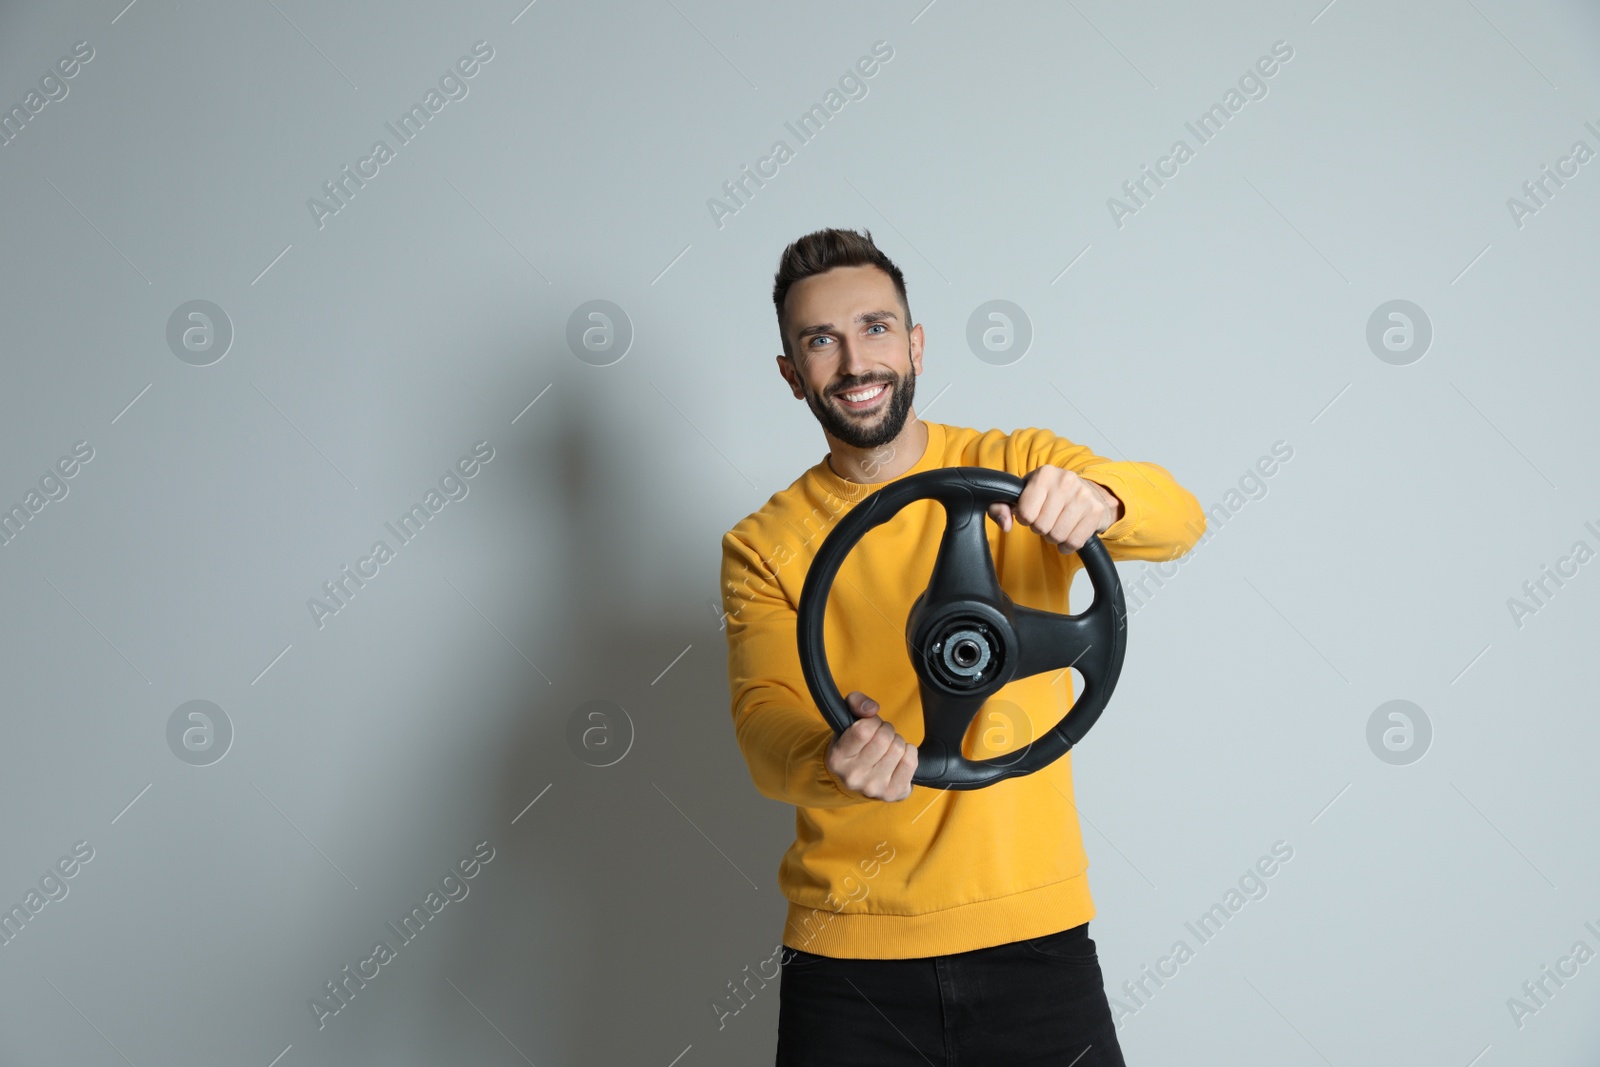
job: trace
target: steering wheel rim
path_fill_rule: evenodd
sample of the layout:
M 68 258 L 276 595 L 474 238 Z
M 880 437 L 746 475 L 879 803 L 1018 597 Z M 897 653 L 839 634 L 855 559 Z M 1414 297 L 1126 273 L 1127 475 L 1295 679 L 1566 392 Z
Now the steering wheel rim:
M 842 561 L 868 531 L 888 521 L 914 500 L 937 499 L 946 511 L 946 527 L 928 583 L 907 614 L 907 652 L 918 678 L 925 732 L 912 784 L 953 789 L 976 789 L 1040 770 L 1065 754 L 1088 732 L 1105 708 L 1120 674 L 1126 646 L 1126 606 L 1116 568 L 1096 534 L 1077 551 L 1094 589 L 1094 601 L 1086 611 L 1071 616 L 1018 605 L 1000 588 L 987 538 L 987 506 L 997 502 L 1015 505 L 1026 483 L 1018 476 L 984 467 L 946 467 L 894 480 L 853 508 L 824 539 L 803 583 L 796 627 L 802 673 L 817 706 L 838 736 L 857 721 L 832 676 L 824 648 L 824 618 L 827 599 Z M 961 742 L 982 704 L 1010 681 L 1069 667 L 1083 675 L 1085 689 L 1060 721 L 1021 748 L 989 759 L 970 759 L 961 752 Z

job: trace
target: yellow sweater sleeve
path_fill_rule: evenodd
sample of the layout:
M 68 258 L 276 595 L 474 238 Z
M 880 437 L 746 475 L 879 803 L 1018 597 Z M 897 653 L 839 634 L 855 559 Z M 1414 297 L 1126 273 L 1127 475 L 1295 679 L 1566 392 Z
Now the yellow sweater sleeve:
M 1123 503 L 1124 514 L 1099 537 L 1113 560 L 1171 560 L 1188 552 L 1202 537 L 1206 528 L 1205 512 L 1193 494 L 1179 484 L 1166 469 L 1154 463 L 1110 460 L 1047 430 L 1029 428 L 1012 435 L 1024 455 L 1024 475 L 1043 465 L 1061 466 L 1112 491 Z
M 774 569 L 788 562 L 800 566 L 781 542 L 768 562 L 730 530 L 722 540 L 721 580 L 729 656 L 729 676 L 736 737 L 759 793 L 770 798 L 802 807 L 835 808 L 869 802 L 873 799 L 846 787 L 826 768 L 825 755 L 836 734 L 813 702 L 801 671 L 797 643 L 797 612 L 774 580 Z

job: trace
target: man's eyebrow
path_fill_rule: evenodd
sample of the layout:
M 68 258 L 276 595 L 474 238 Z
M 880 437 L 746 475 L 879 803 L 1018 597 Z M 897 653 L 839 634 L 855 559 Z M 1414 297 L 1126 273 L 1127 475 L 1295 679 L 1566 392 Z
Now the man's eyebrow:
M 855 316 L 853 321 L 859 324 L 890 319 L 898 320 L 896 313 L 891 310 L 877 310 L 862 312 Z M 831 323 L 826 323 L 808 326 L 797 331 L 796 338 L 802 338 L 808 335 L 830 331 L 836 327 Z

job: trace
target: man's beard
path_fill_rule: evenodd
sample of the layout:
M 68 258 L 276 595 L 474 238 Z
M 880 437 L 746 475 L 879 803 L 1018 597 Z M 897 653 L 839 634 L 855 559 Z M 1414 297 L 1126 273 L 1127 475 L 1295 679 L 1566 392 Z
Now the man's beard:
M 854 448 L 867 449 L 879 447 L 895 439 L 903 428 L 913 403 L 916 376 L 914 372 L 902 376 L 898 375 L 887 384 L 890 394 L 875 412 L 861 418 L 837 409 L 831 397 L 827 402 L 806 391 L 806 400 L 814 415 L 829 434 Z M 875 378 L 865 382 L 843 387 L 839 392 L 852 392 L 885 379 Z

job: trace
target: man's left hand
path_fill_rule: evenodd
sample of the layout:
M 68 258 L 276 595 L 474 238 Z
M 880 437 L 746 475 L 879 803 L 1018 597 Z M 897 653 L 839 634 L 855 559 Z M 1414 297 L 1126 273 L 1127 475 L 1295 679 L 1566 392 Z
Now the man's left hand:
M 1055 545 L 1061 553 L 1075 552 L 1086 543 L 1090 535 L 1103 533 L 1123 515 L 1122 501 L 1109 490 L 1064 468 L 1046 465 L 1038 468 L 1024 478 L 1024 487 L 1014 508 L 1006 503 L 991 503 L 987 512 L 1005 531 L 1010 532 L 1013 517 Z

